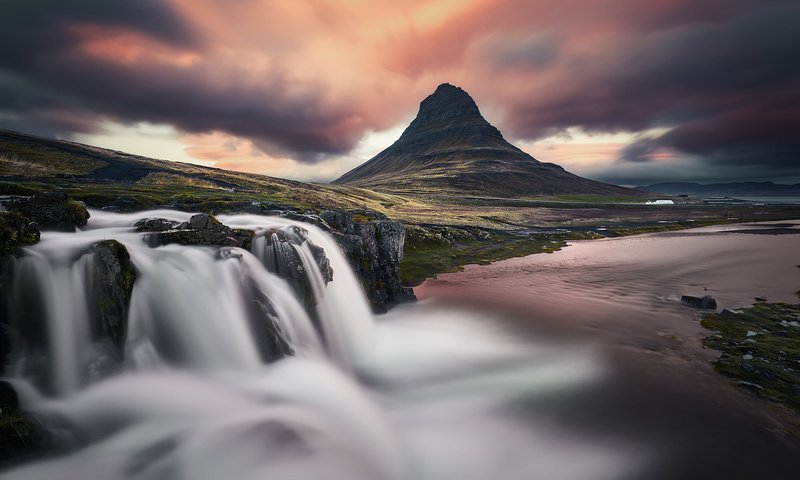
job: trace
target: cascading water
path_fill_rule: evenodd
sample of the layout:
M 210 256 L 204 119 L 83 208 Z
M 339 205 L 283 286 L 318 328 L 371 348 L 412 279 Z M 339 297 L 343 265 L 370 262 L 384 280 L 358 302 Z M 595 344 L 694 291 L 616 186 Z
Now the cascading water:
M 633 465 L 620 451 L 582 444 L 531 421 L 522 422 L 512 413 L 514 403 L 591 383 L 603 371 L 590 351 L 537 346 L 505 336 L 478 313 L 437 309 L 426 305 L 403 306 L 375 321 L 356 279 L 334 241 L 318 228 L 284 219 L 249 215 L 220 216 L 224 224 L 256 231 L 252 253 L 239 248 L 167 245 L 151 249 L 131 227 L 136 220 L 151 216 L 186 222 L 190 214 L 165 210 L 123 215 L 94 211 L 86 230 L 72 234 L 48 233 L 15 264 L 11 300 L 15 326 L 40 324 L 46 335 L 39 347 L 13 352 L 8 369 L 25 408 L 66 428 L 74 440 L 67 455 L 13 469 L 0 478 L 24 479 L 117 478 L 256 479 L 446 479 L 617 478 Z M 131 297 L 122 365 L 109 375 L 86 375 L 102 340 L 91 333 L 91 305 L 98 300 L 86 278 L 95 257 L 83 253 L 94 241 L 114 238 L 126 246 L 137 274 Z M 275 275 L 274 255 L 262 237 L 270 229 L 300 227 L 308 230 L 310 241 L 325 250 L 335 276 L 327 285 L 308 242 L 293 246 L 300 258 L 314 297 L 314 310 L 310 316 L 287 282 Z M 275 361 L 273 343 L 277 336 L 290 354 Z M 50 360 L 44 370 L 36 359 L 40 357 Z

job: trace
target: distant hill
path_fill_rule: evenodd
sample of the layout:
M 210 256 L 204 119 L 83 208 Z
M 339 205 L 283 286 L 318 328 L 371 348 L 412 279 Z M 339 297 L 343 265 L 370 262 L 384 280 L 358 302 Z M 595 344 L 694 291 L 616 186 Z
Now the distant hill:
M 583 178 L 568 172 L 556 164 L 540 162 L 505 140 L 499 130 L 484 119 L 470 95 L 460 88 L 449 84 L 442 84 L 429 96 L 421 102 L 419 112 L 397 141 L 368 161 L 332 182 L 393 193 L 427 193 L 497 197 L 530 197 L 565 194 L 592 194 L 620 196 L 641 196 L 639 191 Z
M 391 196 L 347 187 L 307 183 L 260 175 L 150 158 L 68 141 L 51 139 L 0 129 L 0 194 L 31 194 L 38 191 L 61 190 L 93 207 L 117 207 L 124 210 L 132 210 L 165 206 L 199 211 L 219 209 L 221 205 L 227 205 L 240 211 L 253 202 L 309 207 L 342 208 L 376 208 L 401 202 Z
M 800 184 L 777 184 L 770 182 L 749 182 L 705 184 L 682 182 L 673 182 L 671 183 L 661 183 L 645 186 L 635 187 L 639 190 L 646 192 L 674 195 L 709 196 L 753 197 L 764 196 L 800 196 Z

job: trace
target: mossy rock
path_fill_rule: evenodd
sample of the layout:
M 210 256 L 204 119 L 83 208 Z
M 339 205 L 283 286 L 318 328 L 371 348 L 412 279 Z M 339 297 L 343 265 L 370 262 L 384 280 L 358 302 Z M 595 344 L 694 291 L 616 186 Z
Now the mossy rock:
M 64 204 L 64 211 L 66 220 L 76 226 L 85 226 L 90 218 L 90 215 L 85 205 L 73 199 L 68 199 Z
M 716 333 L 705 338 L 703 342 L 706 347 L 719 350 L 721 354 L 715 365 L 717 371 L 736 380 L 737 384 L 763 398 L 782 403 L 800 412 L 800 305 L 777 303 L 759 303 L 751 307 L 738 310 L 725 310 L 718 314 L 705 314 L 701 316 L 701 324 Z
M 17 248 L 35 244 L 40 240 L 40 233 L 37 225 L 28 218 L 15 212 L 0 212 L 0 258 L 11 254 L 17 250 Z

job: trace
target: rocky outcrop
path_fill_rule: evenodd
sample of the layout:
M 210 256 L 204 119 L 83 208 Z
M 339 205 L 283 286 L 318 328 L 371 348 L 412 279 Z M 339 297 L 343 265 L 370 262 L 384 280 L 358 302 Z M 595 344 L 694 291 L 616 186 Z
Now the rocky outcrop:
M 154 247 L 169 244 L 225 246 L 232 246 L 250 249 L 254 235 L 254 231 L 243 229 L 233 229 L 223 224 L 212 215 L 203 213 L 192 216 L 189 221 L 167 230 L 158 231 L 146 230 L 154 232 L 144 236 L 145 240 L 149 245 Z M 163 219 L 147 219 L 145 223 L 137 224 L 137 228 L 151 228 L 164 226 L 171 221 Z
M 243 282 L 242 288 L 247 290 L 246 297 L 253 300 L 246 304 L 249 313 L 250 325 L 253 337 L 257 340 L 255 344 L 263 361 L 268 363 L 293 354 L 293 350 L 286 340 L 284 335 L 279 328 L 278 315 L 270 298 L 252 282 Z M 222 247 L 219 252 L 219 257 L 226 259 L 242 259 L 242 251 L 229 247 Z
M 0 211 L 0 258 L 7 256 L 15 252 L 18 248 L 34 244 L 38 242 L 40 238 L 40 232 L 37 224 L 21 214 L 13 212 L 4 212 Z
M 127 327 L 126 319 L 136 274 L 127 249 L 120 243 L 115 240 L 105 240 L 91 245 L 87 252 L 95 257 L 91 263 L 90 278 L 91 286 L 90 290 L 96 297 L 91 314 L 92 324 L 92 337 L 98 339 L 109 339 L 120 355 L 123 349 Z
M 384 312 L 391 306 L 401 302 L 410 301 L 415 299 L 412 289 L 401 285 L 399 276 L 405 238 L 405 228 L 398 222 L 387 220 L 383 214 L 366 210 L 355 210 L 350 212 L 336 211 L 324 211 L 319 215 L 331 228 L 331 234 L 342 249 L 360 281 L 375 312 Z
M 323 249 L 309 241 L 307 230 L 293 225 L 286 227 L 278 227 L 261 232 L 255 242 L 255 253 L 262 261 L 268 270 L 286 280 L 307 308 L 313 318 L 316 302 L 313 287 L 309 279 L 309 275 L 304 266 L 300 251 L 306 245 L 326 284 L 332 280 L 334 274 L 329 261 Z
M 0 211 L 0 372 L 2 372 L 7 356 L 12 350 L 12 341 L 8 316 L 8 299 L 6 293 L 11 285 L 12 275 L 13 256 L 18 253 L 20 248 L 37 243 L 41 237 L 37 225 L 28 218 L 15 212 L 6 212 Z
M 18 213 L 36 222 L 41 229 L 48 229 L 64 231 L 75 231 L 76 227 L 85 226 L 90 216 L 88 211 L 82 203 L 68 198 L 64 192 L 42 192 L 27 198 L 16 198 L 6 204 L 6 208 L 10 211 Z

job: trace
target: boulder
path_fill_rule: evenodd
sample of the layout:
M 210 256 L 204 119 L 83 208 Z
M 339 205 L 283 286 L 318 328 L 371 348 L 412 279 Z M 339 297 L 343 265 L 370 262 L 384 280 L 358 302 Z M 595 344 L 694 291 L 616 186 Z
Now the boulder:
M 171 224 L 172 228 L 167 230 L 150 232 L 144 237 L 146 242 L 153 247 L 169 244 L 223 246 L 230 246 L 250 249 L 254 232 L 246 229 L 233 229 L 224 225 L 211 214 L 202 213 L 192 216 L 189 221 L 176 226 Z M 171 221 L 164 219 L 149 219 L 139 227 L 162 225 Z
M 7 203 L 7 209 L 25 216 L 38 224 L 40 228 L 64 231 L 75 231 L 76 227 L 85 226 L 90 216 L 88 211 L 82 203 L 68 198 L 64 192 L 42 192 L 27 198 L 17 198 Z
M 179 222 L 161 218 L 146 218 L 138 221 L 133 225 L 136 232 L 161 232 L 174 229 L 181 223 Z
M 90 272 L 90 290 L 96 297 L 93 307 L 94 311 L 90 312 L 92 335 L 94 339 L 103 340 L 108 339 L 121 355 L 124 345 L 127 327 L 127 315 L 134 284 L 136 277 L 136 273 L 127 250 L 123 245 L 115 240 L 104 240 L 91 245 L 87 253 L 94 256 Z
M 715 299 L 709 295 L 706 295 L 702 297 L 688 295 L 684 295 L 680 298 L 682 302 L 694 308 L 714 310 L 718 307 Z

